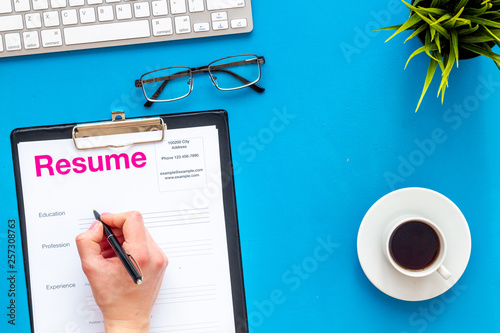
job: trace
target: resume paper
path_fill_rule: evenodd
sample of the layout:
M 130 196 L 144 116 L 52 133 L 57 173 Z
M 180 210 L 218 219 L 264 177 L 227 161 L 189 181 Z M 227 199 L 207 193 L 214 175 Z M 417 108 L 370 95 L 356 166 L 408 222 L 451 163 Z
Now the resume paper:
M 142 213 L 146 227 L 170 260 L 152 315 L 150 332 L 235 332 L 235 327 L 223 203 L 218 131 L 214 125 L 191 128 L 166 130 L 163 142 L 133 145 L 122 148 L 103 148 L 77 151 L 71 139 L 24 142 L 18 144 L 19 160 L 25 218 L 30 290 L 34 328 L 34 332 L 104 332 L 102 315 L 93 298 L 90 286 L 83 272 L 74 237 L 89 228 L 94 220 L 93 211 L 114 213 L 130 211 L 138 211 Z M 134 134 L 123 134 L 125 138 Z

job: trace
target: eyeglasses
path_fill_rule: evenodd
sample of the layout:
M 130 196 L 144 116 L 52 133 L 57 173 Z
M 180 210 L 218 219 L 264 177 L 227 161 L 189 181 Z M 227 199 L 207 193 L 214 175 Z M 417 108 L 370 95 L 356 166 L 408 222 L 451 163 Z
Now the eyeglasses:
M 135 81 L 135 87 L 142 87 L 144 95 L 147 101 L 143 106 L 150 107 L 155 102 L 168 102 L 181 99 L 189 95 L 193 88 L 193 75 L 196 74 L 207 72 L 216 88 L 223 91 L 230 91 L 249 87 L 257 92 L 262 93 L 265 89 L 255 84 L 260 80 L 261 74 L 260 65 L 265 63 L 264 57 L 248 54 L 227 57 L 211 62 L 208 66 L 190 68 L 181 66 L 177 67 L 169 67 L 152 71 L 142 75 L 140 79 Z

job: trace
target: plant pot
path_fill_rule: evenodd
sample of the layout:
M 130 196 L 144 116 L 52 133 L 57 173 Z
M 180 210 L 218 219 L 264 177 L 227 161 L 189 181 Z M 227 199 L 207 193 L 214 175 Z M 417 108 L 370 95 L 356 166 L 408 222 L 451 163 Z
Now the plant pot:
M 480 56 L 480 55 L 476 53 L 463 48 L 459 46 L 459 55 L 458 59 L 461 60 L 465 60 L 473 58 Z M 425 32 L 423 32 L 417 35 L 417 36 L 422 43 L 423 44 L 425 44 Z M 421 4 L 425 7 L 425 6 L 429 6 L 431 1 L 429 0 L 425 0 L 420 3 Z M 495 46 L 495 42 L 487 42 L 487 44 L 491 47 Z M 449 44 L 445 45 L 442 45 L 442 49 L 446 50 L 449 46 Z M 413 4 L 415 0 L 412 0 L 411 3 Z M 453 5 L 455 4 L 454 2 Z

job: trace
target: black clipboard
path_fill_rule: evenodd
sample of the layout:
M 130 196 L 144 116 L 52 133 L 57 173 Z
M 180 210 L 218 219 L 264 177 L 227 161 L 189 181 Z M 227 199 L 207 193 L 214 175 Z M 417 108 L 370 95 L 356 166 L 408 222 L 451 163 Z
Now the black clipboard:
M 125 119 L 123 111 L 114 112 L 112 121 L 107 121 L 84 124 L 68 124 L 14 129 L 11 134 L 11 140 L 19 214 L 24 266 L 26 279 L 31 331 L 34 332 L 33 321 L 33 305 L 30 287 L 30 275 L 26 233 L 26 219 L 23 198 L 23 186 L 21 178 L 18 144 L 24 142 L 66 139 L 72 138 L 77 149 L 87 149 L 96 147 L 78 147 L 78 137 L 101 135 L 105 132 L 111 130 L 111 134 L 122 133 L 131 133 L 135 131 L 156 131 L 161 132 L 158 139 L 147 142 L 162 141 L 164 136 L 163 132 L 169 130 L 193 127 L 215 125 L 218 131 L 218 136 L 222 182 L 223 211 L 225 220 L 233 308 L 235 327 L 235 332 L 242 333 L 248 332 L 248 327 L 239 234 L 232 162 L 227 112 L 223 110 L 216 110 L 162 115 L 154 117 Z M 142 141 L 139 142 L 129 142 L 125 145 L 146 142 Z

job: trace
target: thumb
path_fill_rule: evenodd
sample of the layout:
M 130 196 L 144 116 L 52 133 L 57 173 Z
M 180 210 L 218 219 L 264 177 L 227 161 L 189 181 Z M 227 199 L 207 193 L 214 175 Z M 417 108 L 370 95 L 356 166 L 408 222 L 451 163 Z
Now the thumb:
M 102 258 L 101 254 L 101 250 L 100 243 L 103 238 L 103 227 L 101 222 L 95 221 L 90 228 L 90 229 L 78 235 L 75 240 L 80 257 L 83 265 L 90 264 Z

